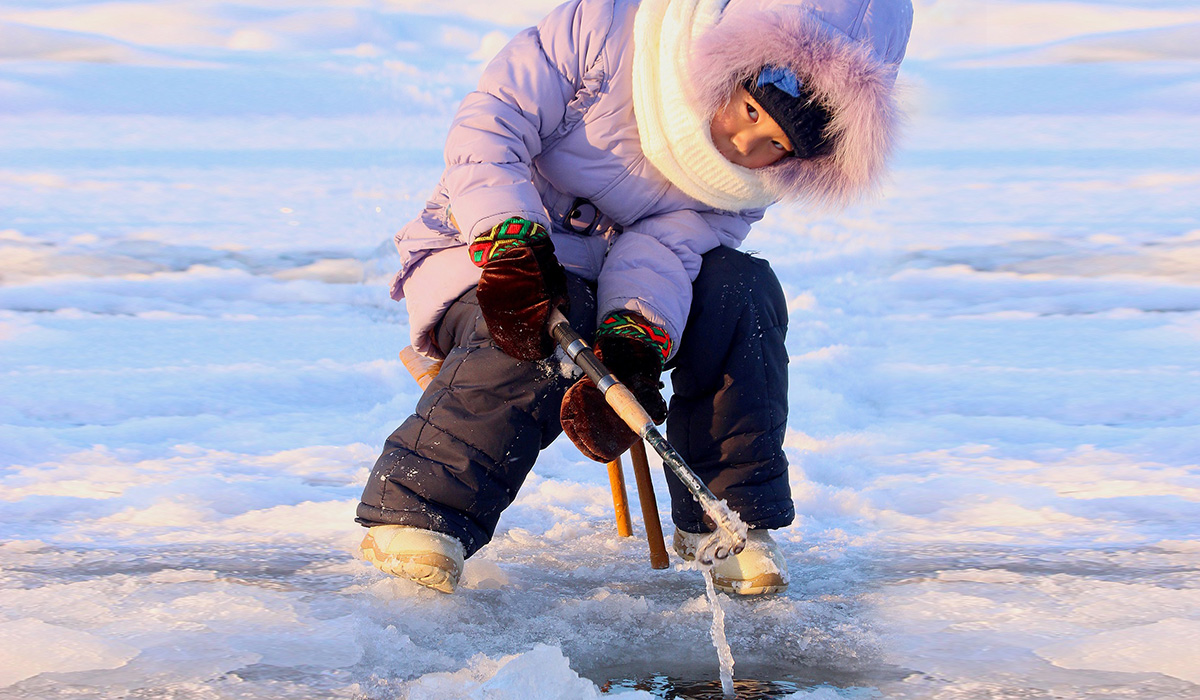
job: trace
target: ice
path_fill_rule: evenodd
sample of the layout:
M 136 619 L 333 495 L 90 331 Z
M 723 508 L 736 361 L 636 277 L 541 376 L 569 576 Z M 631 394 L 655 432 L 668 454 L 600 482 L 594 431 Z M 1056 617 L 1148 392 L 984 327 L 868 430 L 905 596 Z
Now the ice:
M 61 31 L 0 20 L 0 60 L 37 60 L 134 63 L 170 63 L 165 60 L 108 39 L 76 32 Z
M 1140 672 L 1154 672 L 1200 684 L 1200 659 L 1195 652 L 1200 641 L 1200 620 L 1187 618 L 1168 618 L 1158 622 L 1100 633 L 1069 641 L 1056 643 L 1036 650 L 1037 654 L 1063 668 Z
M 486 698 L 490 700 L 590 700 L 601 696 L 594 683 L 579 677 L 569 666 L 560 649 L 546 645 L 537 645 L 526 653 L 495 659 L 477 657 L 463 670 L 451 673 L 428 674 L 403 686 L 404 695 L 411 700 L 466 700 Z M 632 700 L 654 698 L 649 692 L 635 691 L 607 693 L 607 697 L 620 697 Z
M 396 354 L 408 336 L 405 312 L 385 291 L 398 260 L 390 238 L 420 207 L 443 167 L 440 147 L 454 109 L 504 40 L 545 13 L 554 1 L 367 2 L 11 0 L 0 5 L 0 675 L 4 698 L 122 698 L 665 697 L 719 694 L 708 603 L 694 570 L 650 570 L 642 535 L 615 537 L 606 474 L 562 440 L 549 447 L 452 598 L 387 578 L 355 558 L 354 506 L 379 447 L 419 397 Z M 774 698 L 1200 698 L 1200 585 L 1200 272 L 1200 86 L 1196 5 L 1185 0 L 970 3 L 920 0 L 903 82 L 911 117 L 884 195 L 834 218 L 793 207 L 772 208 L 744 246 L 770 259 L 789 300 L 789 418 L 786 440 L 798 521 L 775 535 L 791 565 L 791 589 L 769 600 L 725 599 L 725 631 L 742 689 Z M 666 484 L 654 471 L 662 518 L 669 522 Z
M 67 673 L 119 668 L 139 653 L 139 649 L 130 645 L 71 628 L 47 623 L 37 618 L 22 618 L 0 623 L 0 688 L 45 672 Z
M 780 700 L 869 700 L 877 695 L 868 689 L 840 689 L 829 687 L 823 687 L 808 691 L 801 691 L 782 696 Z
M 913 46 L 920 58 L 978 55 L 1047 44 L 1057 50 L 1047 51 L 1042 61 L 1066 62 L 1073 60 L 1136 60 L 1152 57 L 1173 57 L 1172 52 L 1163 52 L 1162 39 L 1155 33 L 1173 30 L 1200 21 L 1200 15 L 1193 7 L 1167 2 L 1150 2 L 1132 6 L 1123 3 L 1023 2 L 1004 1 L 990 4 L 986 13 L 978 12 L 964 4 L 931 1 L 915 3 L 919 20 L 915 23 Z M 1133 52 L 1121 54 L 1082 54 L 1069 50 L 1081 44 L 1119 39 L 1123 34 L 1144 39 L 1140 43 L 1150 52 L 1149 56 Z

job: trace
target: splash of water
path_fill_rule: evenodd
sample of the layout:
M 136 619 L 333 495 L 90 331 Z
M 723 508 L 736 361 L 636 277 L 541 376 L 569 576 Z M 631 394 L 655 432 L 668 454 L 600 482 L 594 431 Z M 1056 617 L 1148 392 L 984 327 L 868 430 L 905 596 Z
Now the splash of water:
M 715 588 L 713 568 L 715 564 L 711 555 L 720 552 L 729 557 L 746 542 L 747 527 L 738 514 L 728 507 L 724 499 L 705 505 L 706 512 L 719 526 L 698 548 L 694 565 L 704 574 L 707 597 L 712 616 L 710 635 L 718 655 L 722 692 L 725 698 L 736 698 L 733 681 L 734 660 L 725 633 L 725 611 Z M 706 551 L 711 556 L 701 556 Z
M 734 660 L 725 633 L 725 613 L 713 581 L 712 567 L 701 567 L 705 577 L 707 598 L 712 615 L 712 622 L 710 630 L 713 645 L 717 651 L 720 668 L 720 677 L 722 692 L 725 698 L 736 698 L 733 681 L 733 674 Z

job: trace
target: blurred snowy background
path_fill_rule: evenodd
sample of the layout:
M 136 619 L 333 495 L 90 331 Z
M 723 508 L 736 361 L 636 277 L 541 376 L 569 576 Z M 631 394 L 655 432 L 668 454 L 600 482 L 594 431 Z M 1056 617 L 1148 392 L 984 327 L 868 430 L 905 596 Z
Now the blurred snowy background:
M 404 308 L 387 299 L 392 233 L 418 210 L 440 173 L 440 146 L 454 108 L 503 41 L 551 8 L 553 0 L 311 0 L 2 0 L 0 21 L 0 698 L 477 698 L 702 697 L 716 688 L 717 666 L 699 574 L 647 568 L 644 541 L 614 536 L 605 472 L 560 440 L 543 457 L 493 543 L 467 564 L 465 588 L 451 598 L 385 578 L 352 557 L 361 534 L 352 513 L 375 453 L 418 396 L 395 354 L 408 338 Z M 1200 698 L 1200 47 L 1200 9 L 1190 0 L 1043 2 L 920 0 L 905 75 L 911 122 L 884 197 L 832 218 L 776 207 L 746 244 L 772 261 L 790 297 L 790 451 L 799 521 L 780 535 L 794 571 L 791 591 L 772 600 L 727 602 L 727 628 L 744 697 L 837 698 Z

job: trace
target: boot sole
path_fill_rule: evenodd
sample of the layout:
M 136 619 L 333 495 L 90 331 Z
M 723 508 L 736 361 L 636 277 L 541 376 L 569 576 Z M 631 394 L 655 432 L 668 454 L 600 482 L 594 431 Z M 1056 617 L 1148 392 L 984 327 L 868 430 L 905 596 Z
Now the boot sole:
M 723 577 L 715 576 L 713 580 L 714 588 L 723 592 L 738 595 L 760 595 L 780 593 L 787 590 L 788 585 L 778 574 L 761 574 L 750 580 L 738 580 L 727 579 Z
M 374 539 L 367 535 L 360 545 L 363 558 L 385 573 L 400 578 L 413 581 L 418 584 L 446 594 L 453 593 L 460 576 L 454 561 L 442 555 L 430 552 L 388 553 L 379 549 Z

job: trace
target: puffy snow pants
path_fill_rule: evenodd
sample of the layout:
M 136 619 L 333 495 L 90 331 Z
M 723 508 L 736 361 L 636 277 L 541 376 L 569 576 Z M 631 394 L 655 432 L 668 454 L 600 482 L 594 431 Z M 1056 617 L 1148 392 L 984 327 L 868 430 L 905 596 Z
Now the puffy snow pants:
M 419 400 L 414 413 L 389 437 L 364 490 L 356 518 L 362 525 L 399 524 L 440 531 L 460 539 L 469 557 L 491 539 L 502 511 L 512 502 L 540 452 L 560 434 L 559 408 L 563 394 L 574 380 L 564 374 L 560 361 L 520 362 L 493 346 L 472 289 L 451 306 L 437 331 L 439 347 L 450 349 L 441 370 Z M 693 288 L 693 302 L 678 352 L 668 365 L 674 391 L 667 420 L 667 437 L 717 497 L 725 499 L 753 528 L 780 528 L 795 519 L 783 443 L 787 414 L 786 300 L 768 262 L 722 246 L 706 254 Z M 691 532 L 707 532 L 701 510 L 674 475 L 667 472 L 673 519 L 678 528 Z M 594 291 L 585 280 L 569 275 L 572 326 L 587 338 L 595 329 Z

